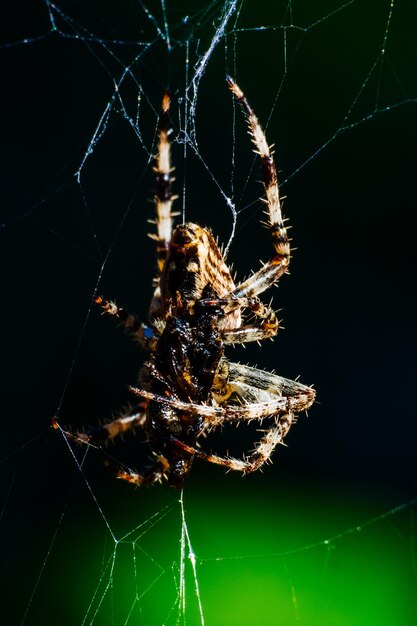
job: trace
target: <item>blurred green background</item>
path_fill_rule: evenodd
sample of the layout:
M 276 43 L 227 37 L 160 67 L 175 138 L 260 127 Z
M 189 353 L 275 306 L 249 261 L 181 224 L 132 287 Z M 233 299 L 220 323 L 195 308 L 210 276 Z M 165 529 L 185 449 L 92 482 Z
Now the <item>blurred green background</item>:
M 137 491 L 112 479 L 94 455 L 75 450 L 84 472 L 80 473 L 66 444 L 49 425 L 57 411 L 63 424 L 95 424 L 129 402 L 126 385 L 134 382 L 143 357 L 123 333 L 89 306 L 95 288 L 145 319 L 154 265 L 152 241 L 146 237 L 152 212 L 152 151 L 162 90 L 171 89 L 177 191 L 182 199 L 184 179 L 186 218 L 210 226 L 224 243 L 231 233 L 232 217 L 218 186 L 237 203 L 238 222 L 229 257 L 241 279 L 272 253 L 267 232 L 258 225 L 261 218 L 259 172 L 239 109 L 235 111 L 224 79 L 227 72 L 236 77 L 276 147 L 276 159 L 295 248 L 290 276 L 284 277 L 273 299 L 285 327 L 274 342 L 230 351 L 228 356 L 315 385 L 319 399 L 307 418 L 303 415 L 264 473 L 243 478 L 197 462 L 184 491 L 187 524 L 197 561 L 198 579 L 206 624 L 340 625 L 410 626 L 417 622 L 415 507 L 411 505 L 385 519 L 378 516 L 416 497 L 416 281 L 415 190 L 417 115 L 415 2 L 398 0 L 391 5 L 389 1 L 243 2 L 234 14 L 201 79 L 196 107 L 197 155 L 189 147 L 184 162 L 184 92 L 224 15 L 224 2 L 165 2 L 171 52 L 142 7 L 147 7 L 164 33 L 163 3 L 59 2 L 51 8 L 59 32 L 51 32 L 46 2 L 21 2 L 9 7 L 1 22 L 0 58 L 5 96 L 2 100 L 2 223 L 5 402 L 0 457 L 2 461 L 0 534 L 4 624 L 200 624 L 190 559 L 185 558 L 186 614 L 177 610 L 181 525 L 180 495 L 164 486 Z M 206 443 L 209 449 L 241 455 L 257 439 L 256 427 L 226 430 Z M 102 114 L 114 91 L 114 82 L 135 58 L 102 136 L 82 168 L 79 184 L 75 177 Z M 112 448 L 112 455 L 140 469 L 148 458 L 140 438 L 126 438 L 126 444 Z M 116 546 L 110 531 L 119 539 L 139 527 Z M 139 137 L 132 128 L 138 118 Z

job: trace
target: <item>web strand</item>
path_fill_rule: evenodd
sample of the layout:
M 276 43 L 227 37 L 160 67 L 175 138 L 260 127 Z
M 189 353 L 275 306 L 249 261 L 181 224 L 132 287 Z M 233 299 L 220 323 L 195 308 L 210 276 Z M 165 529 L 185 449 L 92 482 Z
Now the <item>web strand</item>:
M 30 326 L 30 340 L 47 326 L 36 326 L 38 308 L 57 330 L 43 341 L 56 343 L 47 364 L 32 372 L 31 341 L 26 342 L 20 364 L 20 390 L 29 390 L 21 406 L 17 394 L 5 421 L 17 444 L 7 442 L 0 461 L 7 484 L 0 509 L 0 526 L 12 567 L 32 569 L 15 588 L 22 586 L 20 624 L 28 624 L 39 616 L 37 604 L 54 603 L 49 587 L 61 564 L 75 560 L 65 586 L 75 586 L 82 596 L 76 618 L 81 624 L 123 623 L 129 626 L 150 615 L 160 624 L 209 624 L 215 592 L 207 571 L 213 566 L 218 576 L 228 565 L 239 567 L 236 579 L 244 585 L 243 568 L 256 562 L 282 570 L 280 581 L 287 588 L 293 624 L 302 624 L 305 596 L 296 559 L 318 550 L 324 575 L 330 573 L 334 551 L 355 540 L 363 542 L 383 531 L 385 522 L 399 525 L 396 550 L 406 549 L 412 575 L 417 576 L 415 498 L 407 499 L 358 525 L 343 525 L 344 530 L 285 549 L 262 549 L 248 518 L 240 517 L 228 554 L 221 549 L 221 534 L 228 524 L 220 499 L 192 486 L 186 496 L 159 491 L 163 504 L 146 490 L 123 491 L 119 481 L 105 488 L 87 465 L 94 453 L 115 454 L 91 445 L 81 452 L 59 424 L 57 429 L 65 444 L 61 457 L 53 456 L 60 439 L 50 443 L 51 427 L 41 428 L 32 436 L 35 421 L 23 420 L 39 408 L 41 424 L 50 424 L 51 418 L 79 419 L 70 396 L 78 383 L 81 387 L 79 410 L 92 403 L 87 393 L 105 393 L 106 382 L 94 386 L 94 373 L 82 364 L 90 358 L 90 335 L 94 334 L 93 302 L 104 287 L 128 292 L 130 283 L 121 269 L 126 258 L 140 266 L 133 296 L 146 313 L 152 281 L 142 274 L 148 216 L 153 214 L 144 201 L 151 196 L 161 94 L 169 87 L 172 101 L 172 140 L 182 222 L 197 220 L 211 226 L 212 219 L 225 224 L 225 255 L 231 254 L 247 222 L 259 218 L 258 157 L 240 157 L 251 145 L 224 83 L 227 72 L 243 82 L 254 108 L 258 99 L 263 129 L 283 156 L 280 190 L 293 180 L 301 181 L 309 166 L 320 161 L 340 139 L 417 104 L 417 84 L 408 81 L 401 60 L 397 21 L 406 9 L 400 1 L 388 0 L 373 10 L 378 30 L 369 48 L 359 50 L 356 58 L 329 74 L 329 82 L 345 71 L 347 91 L 322 109 L 322 117 L 331 119 L 322 129 L 313 128 L 307 144 L 287 134 L 299 126 L 290 120 L 292 107 L 299 104 L 295 83 L 303 83 L 308 72 L 319 72 L 321 39 L 337 44 L 330 36 L 351 19 L 350 36 L 365 23 L 358 0 L 336 3 L 324 12 L 316 5 L 287 1 L 278 4 L 277 12 L 251 14 L 250 3 L 240 0 L 206 3 L 187 15 L 168 1 L 131 3 L 131 14 L 106 14 L 88 3 L 78 7 L 42 0 L 34 24 L 19 17 L 16 30 L 0 42 L 0 53 L 13 62 L 25 56 L 26 104 L 17 117 L 16 135 L 23 135 L 51 116 L 55 137 L 42 139 L 53 157 L 48 161 L 40 146 L 10 185 L 16 209 L 0 221 L 1 236 L 12 238 L 15 257 L 7 260 L 7 274 L 23 254 L 34 232 L 41 233 L 34 253 L 25 257 L 26 274 L 50 244 L 49 258 L 36 278 L 41 288 L 64 249 L 65 263 L 53 280 L 54 299 L 26 298 L 29 314 L 17 330 L 22 333 Z M 25 525 L 34 513 L 32 552 L 38 536 L 44 532 L 47 540 L 40 556 L 23 553 Z M 304 90 L 298 123 L 304 129 L 302 115 L 324 106 L 319 87 L 317 94 Z M 29 79 L 32 72 L 31 55 L 45 63 L 49 52 L 50 75 L 35 88 Z M 74 542 L 76 502 L 85 496 L 96 514 L 80 525 Z M 109 355 L 103 337 L 98 342 L 106 368 L 116 373 L 123 358 Z M 209 529 L 219 537 L 201 548 L 209 514 L 218 521 Z M 31 378 L 41 381 L 43 406 L 32 400 Z M 6 142 L 5 159 L 25 152 L 25 141 L 19 140 L 13 150 Z M 59 90 L 68 79 L 67 100 L 53 100 L 54 89 Z M 57 514 L 52 484 L 66 497 Z M 223 581 L 228 602 L 232 603 L 234 578 Z M 60 486 L 66 460 L 69 464 L 70 488 Z M 34 469 L 52 455 L 53 461 L 35 480 Z M 54 115 L 58 105 L 68 114 L 59 127 Z M 12 99 L 15 86 L 5 79 L 5 100 Z M 130 180 L 126 172 L 129 153 L 135 159 Z M 198 506 L 204 507 L 205 524 L 196 523 Z M 9 300 L 7 325 L 13 321 L 15 304 Z M 96 546 L 103 546 L 99 566 L 92 555 Z M 238 531 L 244 533 L 247 549 L 236 543 Z M 285 167 L 285 157 L 294 149 L 293 166 Z M 118 190 L 116 201 L 106 197 L 112 186 Z M 53 300 L 64 303 L 64 311 L 53 308 Z M 131 463 L 140 465 L 142 458 L 134 452 Z M 57 146 L 67 139 L 64 158 Z M 80 583 L 85 568 L 89 573 L 88 582 Z M 75 293 L 82 293 L 82 304 L 77 306 Z M 2 119 L 7 123 L 12 116 L 8 110 Z M 79 131 L 73 144 L 67 138 Z M 74 212 L 77 200 L 82 218 Z M 77 292 L 71 291 L 72 280 L 77 283 Z M 404 515 L 411 515 L 404 531 Z M 63 547 L 66 535 L 73 543 Z M 49 529 L 41 513 L 49 516 Z M 277 525 L 281 511 L 271 520 Z M 217 141 L 215 152 L 207 146 Z M 147 443 L 137 440 L 137 450 Z M 340 49 L 328 50 L 327 58 Z M 7 558 L 3 569 L 9 573 Z

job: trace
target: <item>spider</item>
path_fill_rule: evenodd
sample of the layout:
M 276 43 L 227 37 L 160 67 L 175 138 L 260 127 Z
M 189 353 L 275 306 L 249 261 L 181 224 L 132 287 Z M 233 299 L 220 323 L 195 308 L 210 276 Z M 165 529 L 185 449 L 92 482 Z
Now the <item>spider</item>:
M 190 222 L 179 224 L 174 229 L 172 206 L 174 202 L 169 121 L 170 97 L 164 94 L 158 132 L 158 152 L 155 158 L 156 192 L 156 233 L 150 235 L 156 242 L 157 270 L 154 292 L 149 311 L 149 325 L 141 324 L 135 316 L 102 297 L 95 298 L 103 311 L 119 320 L 149 354 L 139 374 L 137 386 L 130 386 L 130 391 L 141 399 L 131 412 L 100 427 L 81 433 L 66 433 L 77 440 L 97 447 L 131 429 L 143 428 L 155 458 L 152 465 L 139 474 L 107 458 L 107 463 L 118 477 L 138 486 L 164 480 L 174 487 L 181 487 L 195 458 L 246 473 L 253 472 L 269 461 L 274 448 L 283 441 L 298 412 L 307 410 L 315 400 L 315 390 L 300 383 L 241 364 L 230 362 L 225 356 L 225 345 L 270 339 L 278 332 L 278 322 L 274 310 L 262 303 L 258 296 L 276 283 L 288 269 L 290 258 L 290 245 L 281 209 L 276 169 L 272 154 L 258 120 L 240 88 L 231 78 L 227 77 L 229 87 L 246 115 L 249 133 L 261 160 L 267 222 L 275 252 L 274 257 L 244 281 L 236 285 L 223 255 L 210 230 Z M 252 452 L 242 459 L 206 453 L 200 448 L 199 441 L 206 433 L 228 422 L 235 423 L 268 420 L 269 424 L 260 441 Z

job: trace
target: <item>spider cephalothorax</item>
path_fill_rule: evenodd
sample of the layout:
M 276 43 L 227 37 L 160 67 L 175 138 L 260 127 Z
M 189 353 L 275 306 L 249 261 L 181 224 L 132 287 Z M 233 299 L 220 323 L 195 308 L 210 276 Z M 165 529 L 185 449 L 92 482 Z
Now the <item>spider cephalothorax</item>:
M 97 429 L 70 435 L 88 444 L 100 444 L 129 429 L 143 428 L 156 459 L 148 469 L 139 473 L 110 462 L 118 477 L 139 485 L 166 479 L 173 487 L 181 486 L 196 458 L 247 473 L 257 469 L 268 460 L 277 444 L 281 443 L 298 412 L 306 410 L 314 401 L 315 393 L 310 387 L 251 367 L 229 362 L 225 355 L 225 345 L 262 340 L 274 336 L 278 329 L 278 321 L 272 308 L 264 305 L 258 296 L 278 281 L 288 268 L 290 257 L 290 246 L 282 213 L 275 165 L 264 134 L 243 93 L 233 80 L 228 78 L 228 84 L 246 114 L 251 138 L 261 159 L 268 226 L 276 255 L 245 281 L 236 285 L 223 255 L 210 230 L 193 223 L 184 223 L 173 228 L 173 201 L 169 133 L 169 96 L 165 93 L 159 128 L 159 142 L 156 160 L 156 217 L 157 233 L 150 235 L 157 243 L 158 272 L 149 313 L 149 326 L 142 325 L 123 309 L 100 297 L 95 299 L 105 312 L 118 318 L 148 352 L 148 357 L 139 374 L 138 385 L 129 389 L 142 400 L 129 415 L 116 419 Z M 200 450 L 199 439 L 207 432 L 227 422 L 249 421 L 254 419 L 268 422 L 264 435 L 253 451 L 242 460 L 207 453 Z

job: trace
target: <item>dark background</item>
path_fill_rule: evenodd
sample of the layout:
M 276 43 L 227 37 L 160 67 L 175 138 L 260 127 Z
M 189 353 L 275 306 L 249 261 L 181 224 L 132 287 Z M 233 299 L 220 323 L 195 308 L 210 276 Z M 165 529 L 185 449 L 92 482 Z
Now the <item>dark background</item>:
M 22 2 L 3 10 L 0 54 L 3 96 L 1 103 L 2 272 L 5 406 L 2 428 L 5 506 L 3 538 L 20 519 L 19 533 L 41 527 L 54 530 L 76 473 L 70 453 L 49 424 L 56 414 L 63 424 L 94 424 L 128 403 L 127 384 L 134 382 L 142 357 L 125 335 L 90 305 L 96 289 L 144 318 L 150 298 L 154 260 L 147 219 L 152 219 L 152 155 L 158 108 L 163 89 L 171 90 L 177 191 L 181 197 L 186 176 L 186 218 L 211 227 L 224 243 L 231 232 L 231 214 L 212 177 L 231 195 L 231 152 L 237 152 L 233 181 L 239 218 L 229 257 L 241 279 L 272 253 L 267 234 L 259 225 L 261 215 L 259 173 L 239 110 L 234 111 L 224 78 L 227 71 L 236 77 L 276 147 L 276 159 L 295 248 L 290 275 L 283 278 L 273 297 L 285 327 L 274 342 L 229 351 L 230 357 L 315 385 L 318 402 L 289 434 L 289 447 L 278 450 L 263 475 L 245 478 L 249 488 L 273 492 L 276 484 L 313 485 L 316 492 L 349 493 L 353 501 L 372 502 L 371 514 L 416 496 L 416 268 L 415 189 L 417 131 L 416 10 L 412 2 L 395 2 L 384 59 L 380 57 L 390 3 L 373 2 L 355 3 L 312 28 L 311 24 L 340 5 L 325 1 L 294 5 L 293 23 L 310 26 L 305 32 L 290 27 L 286 32 L 288 75 L 280 90 L 285 61 L 282 30 L 240 32 L 216 49 L 201 80 L 196 121 L 199 151 L 211 174 L 189 147 L 185 166 L 179 120 L 184 113 L 185 41 L 189 38 L 189 78 L 199 53 L 207 48 L 223 7 L 218 3 L 177 3 L 167 11 L 173 46 L 170 54 L 139 7 L 130 2 L 58 3 L 76 25 L 57 18 L 59 32 L 51 33 L 46 3 Z M 122 67 L 114 55 L 125 65 L 139 55 L 131 70 L 135 80 L 126 80 L 121 89 L 122 102 L 134 121 L 140 84 L 139 139 L 116 104 L 103 135 L 81 171 L 79 184 L 75 176 L 101 115 L 111 97 Z M 239 27 L 291 24 L 285 3 L 245 3 L 238 22 Z M 237 478 L 218 468 L 197 466 L 189 484 L 191 494 L 237 484 Z M 237 455 L 253 443 L 243 426 L 210 444 L 217 451 L 227 448 Z M 122 489 L 100 466 L 89 459 L 88 474 L 100 495 Z M 147 460 L 130 438 L 115 454 L 137 467 Z M 162 24 L 159 2 L 146 4 Z M 148 50 L 126 42 L 155 40 Z M 98 44 L 98 37 L 120 43 Z

